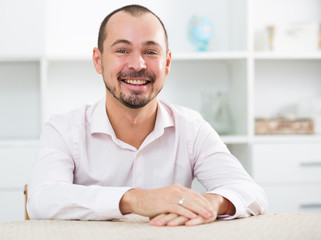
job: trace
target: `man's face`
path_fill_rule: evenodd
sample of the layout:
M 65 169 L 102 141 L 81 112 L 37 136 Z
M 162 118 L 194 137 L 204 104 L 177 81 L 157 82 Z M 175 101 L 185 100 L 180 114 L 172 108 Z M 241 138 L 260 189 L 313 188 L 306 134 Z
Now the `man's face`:
M 101 56 L 101 71 L 107 90 L 107 94 L 111 94 L 113 97 L 126 106 L 132 108 L 139 108 L 143 107 L 155 98 L 161 90 L 164 84 L 165 78 L 169 72 L 171 57 L 170 53 L 167 53 L 164 30 L 156 17 L 149 13 L 138 16 L 133 16 L 125 12 L 119 12 L 111 17 L 106 27 L 106 38 L 103 45 L 103 52 Z

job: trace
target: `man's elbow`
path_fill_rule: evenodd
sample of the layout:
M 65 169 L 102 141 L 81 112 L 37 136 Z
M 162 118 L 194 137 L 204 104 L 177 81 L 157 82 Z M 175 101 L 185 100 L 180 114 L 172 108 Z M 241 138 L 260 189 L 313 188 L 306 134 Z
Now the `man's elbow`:
M 27 212 L 31 220 L 48 219 L 53 219 L 53 216 L 50 216 L 49 211 L 46 211 L 40 204 L 37 200 L 29 198 L 27 204 Z

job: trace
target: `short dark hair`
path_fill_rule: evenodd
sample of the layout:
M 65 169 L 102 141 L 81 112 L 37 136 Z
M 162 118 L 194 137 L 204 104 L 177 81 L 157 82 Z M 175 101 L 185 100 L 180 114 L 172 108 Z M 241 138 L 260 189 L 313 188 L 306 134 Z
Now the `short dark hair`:
M 166 29 L 163 23 L 159 17 L 157 15 L 147 8 L 143 6 L 134 4 L 132 5 L 128 5 L 115 10 L 106 16 L 104 20 L 102 22 L 100 26 L 98 38 L 98 48 L 102 53 L 103 51 L 103 44 L 107 34 L 106 31 L 106 27 L 107 23 L 112 16 L 118 12 L 123 11 L 127 12 L 133 16 L 139 16 L 146 13 L 150 13 L 156 17 L 159 21 L 160 22 L 165 34 L 166 49 L 168 52 L 168 37 Z

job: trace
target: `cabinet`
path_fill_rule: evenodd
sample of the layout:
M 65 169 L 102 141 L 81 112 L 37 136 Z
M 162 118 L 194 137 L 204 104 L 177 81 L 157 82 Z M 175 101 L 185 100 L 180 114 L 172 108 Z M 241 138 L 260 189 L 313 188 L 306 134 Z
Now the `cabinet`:
M 320 173 L 321 167 L 321 143 L 310 143 L 299 142 L 295 143 L 258 143 L 254 144 L 252 153 L 254 159 L 258 160 L 253 162 L 253 171 L 254 177 L 265 189 L 270 199 L 270 207 L 276 211 L 306 211 L 321 212 L 321 177 Z
M 204 113 L 204 101 L 212 100 L 218 91 L 223 92 L 231 121 L 229 130 L 222 135 L 223 140 L 255 179 L 264 186 L 269 196 L 271 211 L 299 211 L 298 205 L 302 204 L 304 212 L 320 207 L 320 181 L 317 177 L 318 165 L 309 166 L 313 173 L 307 181 L 293 178 L 297 171 L 287 173 L 288 178 L 270 182 L 281 161 L 284 168 L 293 170 L 297 164 L 293 159 L 279 157 L 282 152 L 302 154 L 309 150 L 298 148 L 303 142 L 306 148 L 321 143 L 321 136 L 317 134 L 306 136 L 256 136 L 254 130 L 255 118 L 292 112 L 298 102 L 309 97 L 321 98 L 321 52 L 285 52 L 261 51 L 255 47 L 256 41 L 256 32 L 268 25 L 280 22 L 307 21 L 321 22 L 321 2 L 317 0 L 279 0 L 220 0 L 180 1 L 148 1 L 142 0 L 136 2 L 147 6 L 160 16 L 167 28 L 173 59 L 172 70 L 159 97 L 176 104 L 181 104 Z M 0 221 L 18 220 L 24 217 L 20 211 L 23 189 L 31 170 L 42 125 L 52 114 L 61 113 L 100 99 L 104 94 L 104 85 L 100 75 L 95 72 L 91 59 L 92 48 L 96 45 L 96 39 L 100 23 L 107 13 L 116 8 L 135 1 L 108 1 L 98 0 L 90 1 L 62 0 L 52 1 L 31 0 L 27 2 L 19 0 L 2 0 L 0 4 L 0 24 L 2 31 L 0 41 L 0 167 L 1 175 L 0 194 L 5 197 L 0 199 L 1 212 Z M 214 35 L 207 52 L 197 52 L 187 38 L 187 25 L 192 15 L 204 16 L 212 20 L 214 27 Z M 300 187 L 308 192 L 300 203 L 291 206 L 292 197 L 281 200 L 280 192 L 290 193 L 286 197 L 294 196 Z M 271 146 L 274 150 L 274 161 L 266 160 L 266 152 Z M 196 182 L 194 187 L 202 192 L 202 189 Z

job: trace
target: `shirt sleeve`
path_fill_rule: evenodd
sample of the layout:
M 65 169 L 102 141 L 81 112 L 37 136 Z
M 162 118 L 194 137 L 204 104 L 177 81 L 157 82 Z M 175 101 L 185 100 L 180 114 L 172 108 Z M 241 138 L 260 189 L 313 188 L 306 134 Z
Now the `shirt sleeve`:
M 64 219 L 95 220 L 106 220 L 123 217 L 119 209 L 119 203 L 124 193 L 128 191 L 132 187 L 108 187 L 96 185 L 88 186 L 73 184 L 73 175 L 75 168 L 75 163 L 70 148 L 64 139 L 53 125 L 49 122 L 44 127 L 40 141 L 37 159 L 28 186 L 29 191 L 27 208 L 30 219 Z
M 263 214 L 267 207 L 267 199 L 264 191 L 249 175 L 238 160 L 232 155 L 214 129 L 207 123 L 203 121 L 197 133 L 192 147 L 193 151 L 194 167 L 194 174 L 201 184 L 206 188 L 208 193 L 218 194 L 224 197 L 234 204 L 236 211 L 235 216 L 223 215 L 217 216 L 222 219 L 229 219 L 247 217 L 247 216 Z

